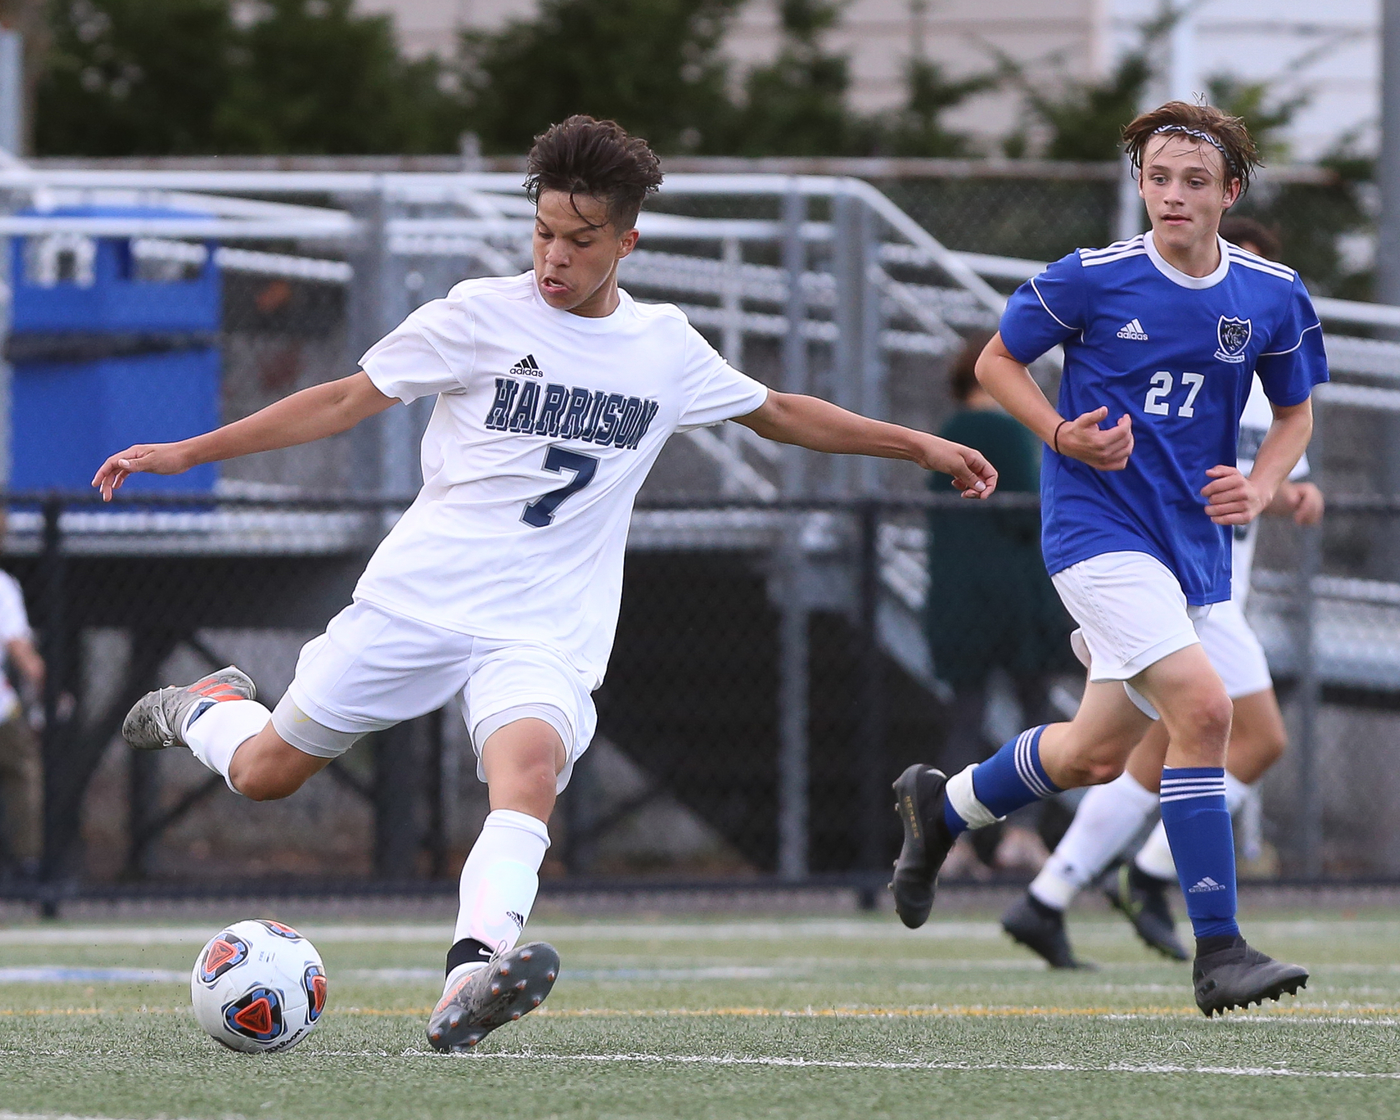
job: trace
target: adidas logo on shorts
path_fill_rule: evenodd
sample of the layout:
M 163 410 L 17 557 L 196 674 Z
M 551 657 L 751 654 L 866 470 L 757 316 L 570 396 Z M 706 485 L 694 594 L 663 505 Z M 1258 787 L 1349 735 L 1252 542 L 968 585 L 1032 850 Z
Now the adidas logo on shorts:
M 1187 893 L 1209 893 L 1228 889 L 1207 875 L 1200 880 L 1196 884 L 1189 888 Z
M 542 377 L 543 373 L 532 354 L 528 354 L 509 369 L 509 374 L 536 377 Z
M 1137 341 L 1148 341 L 1149 337 L 1143 328 L 1139 320 L 1135 317 L 1118 330 L 1117 337 L 1121 339 Z

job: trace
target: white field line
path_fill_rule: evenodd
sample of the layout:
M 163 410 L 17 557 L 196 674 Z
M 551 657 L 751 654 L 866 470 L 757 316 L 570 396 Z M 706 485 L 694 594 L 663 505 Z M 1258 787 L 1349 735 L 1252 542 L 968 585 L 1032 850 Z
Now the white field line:
M 115 1120 L 115 1118 L 92 1116 L 79 1117 L 69 1113 L 17 1113 L 5 1110 L 0 1110 L 0 1120 Z
M 1329 1079 L 1336 1080 L 1400 1080 L 1400 1072 L 1373 1072 L 1334 1070 L 1302 1070 L 1279 1067 L 1192 1066 L 1169 1063 L 1108 1063 L 1102 1064 L 909 1061 L 905 1062 L 807 1059 L 803 1058 L 628 1053 L 608 1054 L 565 1054 L 489 1052 L 460 1056 L 466 1059 L 609 1064 L 727 1066 L 811 1069 L 943 1072 L 1112 1073 L 1147 1075 L 1192 1075 Z M 426 1052 L 412 1050 L 403 1052 L 405 1057 L 438 1057 Z
M 530 936 L 545 940 L 668 941 L 722 942 L 756 940 L 820 939 L 916 943 L 920 941 L 998 941 L 1005 937 L 996 921 L 933 921 L 914 932 L 895 923 L 844 919 L 817 919 L 813 920 L 698 923 L 621 923 L 531 924 Z M 30 926 L 0 930 L 0 946 L 202 944 L 223 928 L 213 923 L 199 926 L 91 926 L 54 928 Z M 298 927 L 315 943 L 447 943 L 451 936 L 450 922 L 427 924 L 305 924 Z M 1330 939 L 1400 934 L 1400 921 L 1377 919 L 1307 919 L 1249 922 L 1249 931 L 1254 940 L 1323 937 Z M 1089 937 L 1099 931 L 1088 922 L 1083 933 Z

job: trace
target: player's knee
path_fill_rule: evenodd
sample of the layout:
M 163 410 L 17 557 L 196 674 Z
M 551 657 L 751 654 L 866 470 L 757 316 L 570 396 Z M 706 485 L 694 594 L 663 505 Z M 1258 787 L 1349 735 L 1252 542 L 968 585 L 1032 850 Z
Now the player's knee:
M 229 769 L 230 781 L 239 794 L 253 801 L 261 802 L 286 798 L 298 790 L 305 780 L 300 777 L 278 772 L 268 767 L 255 764 L 239 767 L 236 755 Z
M 1116 758 L 1083 757 L 1067 763 L 1065 776 L 1072 782 L 1067 788 L 1077 788 L 1108 783 L 1119 777 L 1124 769 L 1124 760 Z
M 1219 755 L 1223 759 L 1230 736 L 1233 708 L 1232 703 L 1222 690 L 1200 689 L 1174 706 L 1174 710 L 1166 714 L 1173 741 L 1193 755 Z

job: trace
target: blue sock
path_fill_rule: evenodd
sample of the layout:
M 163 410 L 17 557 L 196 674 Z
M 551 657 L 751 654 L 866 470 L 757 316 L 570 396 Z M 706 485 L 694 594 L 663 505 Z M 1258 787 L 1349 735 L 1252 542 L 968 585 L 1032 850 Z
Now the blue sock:
M 1005 744 L 989 759 L 950 778 L 945 804 L 945 823 L 954 837 L 971 827 L 980 827 L 1032 803 L 1060 792 L 1060 788 L 1050 780 L 1040 761 L 1039 743 L 1045 724 L 1027 730 Z M 970 788 L 962 776 L 970 772 Z
M 1163 768 L 1161 788 L 1161 814 L 1196 937 L 1238 936 L 1235 858 L 1231 820 L 1226 805 L 1223 767 Z

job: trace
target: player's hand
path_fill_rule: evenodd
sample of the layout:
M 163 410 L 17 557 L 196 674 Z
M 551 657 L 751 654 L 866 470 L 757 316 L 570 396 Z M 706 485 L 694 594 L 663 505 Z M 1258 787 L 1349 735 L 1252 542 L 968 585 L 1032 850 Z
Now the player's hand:
M 1270 513 L 1276 512 L 1291 517 L 1298 526 L 1309 526 L 1319 523 L 1325 511 L 1325 499 L 1320 489 L 1312 483 L 1295 483 L 1285 482 L 1280 488 L 1269 508 Z
M 132 473 L 176 474 L 181 473 L 194 465 L 178 443 L 135 445 L 108 458 L 94 476 L 91 485 L 101 490 L 104 501 L 110 501 L 114 492 L 121 487 L 126 478 Z
M 983 455 L 975 449 L 933 436 L 929 436 L 918 461 L 925 469 L 951 475 L 953 479 L 953 486 L 962 492 L 962 497 L 972 499 L 986 499 L 995 491 L 998 476 L 997 471 Z
M 1052 446 L 1057 446 L 1060 454 L 1079 460 L 1099 470 L 1117 471 L 1125 468 L 1134 448 L 1131 417 L 1126 412 L 1114 426 L 1108 429 L 1100 429 L 1099 424 L 1108 417 L 1108 407 L 1099 407 L 1059 426 L 1057 437 L 1052 437 Z
M 1269 502 L 1263 493 L 1234 466 L 1217 465 L 1205 473 L 1213 480 L 1199 491 L 1208 501 L 1204 511 L 1216 525 L 1233 525 L 1248 524 L 1261 514 Z

